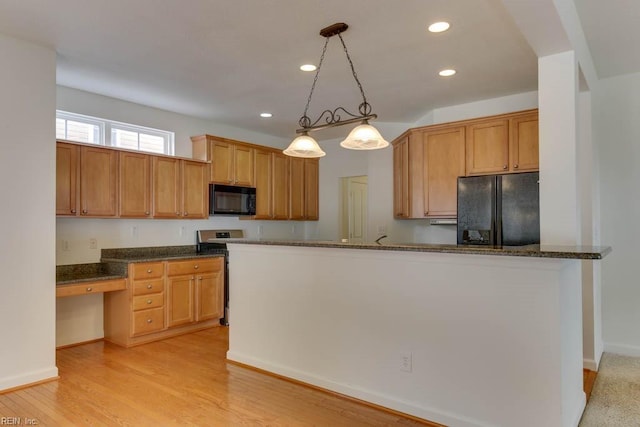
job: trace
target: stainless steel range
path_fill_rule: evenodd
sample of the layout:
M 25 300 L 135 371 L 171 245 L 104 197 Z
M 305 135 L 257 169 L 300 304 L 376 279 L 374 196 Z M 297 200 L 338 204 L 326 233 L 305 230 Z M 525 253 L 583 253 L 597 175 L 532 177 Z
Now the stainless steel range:
M 197 236 L 197 253 L 205 255 L 222 254 L 225 258 L 224 294 L 224 316 L 220 321 L 221 325 L 229 326 L 229 265 L 228 258 L 229 256 L 225 240 L 230 239 L 245 238 L 244 230 L 234 229 L 229 230 L 199 230 L 196 232 Z

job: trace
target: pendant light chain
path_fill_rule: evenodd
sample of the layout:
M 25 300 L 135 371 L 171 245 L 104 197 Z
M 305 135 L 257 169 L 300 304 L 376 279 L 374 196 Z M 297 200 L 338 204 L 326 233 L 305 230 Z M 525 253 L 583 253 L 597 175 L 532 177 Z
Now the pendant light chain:
M 359 107 L 360 113 L 363 115 L 369 115 L 371 112 L 371 107 L 367 101 L 363 88 L 358 78 L 355 70 L 354 65 L 349 54 L 345 43 L 340 33 L 338 36 L 341 42 L 348 61 L 354 78 L 358 86 L 363 98 L 363 103 Z
M 328 45 L 329 39 L 330 38 L 326 38 L 318 66 L 312 85 L 310 92 L 303 115 L 299 121 L 299 125 L 304 128 L 311 126 L 311 119 L 307 115 L 310 104 L 312 97 L 318 78 Z

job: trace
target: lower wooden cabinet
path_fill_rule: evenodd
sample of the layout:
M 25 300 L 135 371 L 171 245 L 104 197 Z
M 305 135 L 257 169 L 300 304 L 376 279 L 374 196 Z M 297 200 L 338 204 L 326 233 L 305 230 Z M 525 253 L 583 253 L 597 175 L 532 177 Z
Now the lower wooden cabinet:
M 223 317 L 224 277 L 224 257 L 214 257 L 172 261 L 166 261 L 143 263 L 131 263 L 128 267 L 128 286 L 126 290 L 118 292 L 111 292 L 104 295 L 104 318 L 105 340 L 127 347 L 157 340 L 213 326 L 219 325 L 219 319 Z

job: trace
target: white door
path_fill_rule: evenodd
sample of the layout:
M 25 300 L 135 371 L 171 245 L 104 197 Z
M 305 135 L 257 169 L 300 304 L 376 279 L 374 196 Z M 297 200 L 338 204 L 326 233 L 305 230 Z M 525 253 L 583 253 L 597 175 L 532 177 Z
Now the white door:
M 349 241 L 359 243 L 366 242 L 367 238 L 367 197 L 368 185 L 366 176 L 350 177 L 348 183 L 348 217 Z

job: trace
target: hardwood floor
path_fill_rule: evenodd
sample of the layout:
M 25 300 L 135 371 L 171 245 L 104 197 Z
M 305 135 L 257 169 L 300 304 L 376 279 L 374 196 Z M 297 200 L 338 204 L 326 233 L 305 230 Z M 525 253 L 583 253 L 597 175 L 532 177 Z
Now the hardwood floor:
M 588 401 L 591 395 L 597 374 L 598 372 L 585 369 L 583 371 L 583 388 L 585 392 L 587 401 Z
M 351 400 L 228 363 L 225 358 L 228 345 L 228 329 L 219 327 L 127 349 L 102 341 L 57 350 L 57 357 L 60 379 L 46 383 L 0 395 L 0 417 L 20 417 L 23 426 L 32 418 L 41 426 L 68 426 L 72 425 L 93 426 L 171 426 L 175 425 L 212 426 L 262 425 L 277 426 L 438 426 L 377 409 Z

